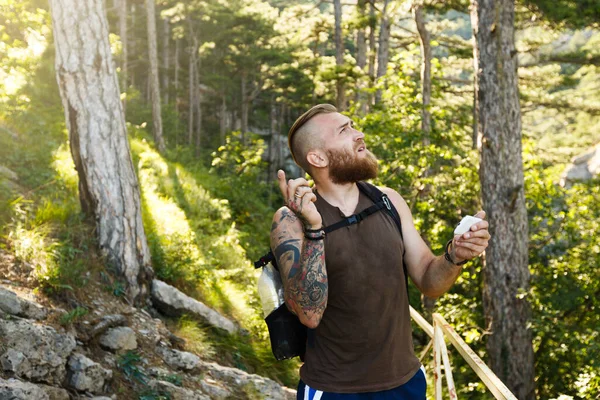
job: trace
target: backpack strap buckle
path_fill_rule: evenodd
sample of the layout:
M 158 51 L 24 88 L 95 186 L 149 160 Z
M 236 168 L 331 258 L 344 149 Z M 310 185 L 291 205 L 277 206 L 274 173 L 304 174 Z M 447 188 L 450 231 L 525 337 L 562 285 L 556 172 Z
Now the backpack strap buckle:
M 388 211 L 390 211 L 392 210 L 390 201 L 386 194 L 383 194 L 382 197 L 382 199 Z

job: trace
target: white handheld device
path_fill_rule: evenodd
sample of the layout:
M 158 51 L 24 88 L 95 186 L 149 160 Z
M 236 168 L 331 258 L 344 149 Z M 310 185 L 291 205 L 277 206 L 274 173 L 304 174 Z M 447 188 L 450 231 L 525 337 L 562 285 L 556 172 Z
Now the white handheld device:
M 465 216 L 460 222 L 457 226 L 454 231 L 454 235 L 461 235 L 469 231 L 472 225 L 473 225 L 478 222 L 482 221 L 482 219 L 477 217 L 471 216 Z

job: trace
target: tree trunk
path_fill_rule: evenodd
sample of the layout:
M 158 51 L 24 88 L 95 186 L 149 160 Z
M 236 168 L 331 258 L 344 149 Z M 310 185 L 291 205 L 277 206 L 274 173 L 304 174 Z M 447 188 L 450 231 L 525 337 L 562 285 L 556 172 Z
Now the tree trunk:
M 477 149 L 479 141 L 478 124 L 478 97 L 477 93 L 478 83 L 478 72 L 477 74 L 479 54 L 477 46 L 476 30 L 476 26 L 472 26 L 473 56 L 474 69 L 473 80 L 473 107 L 472 116 L 473 120 L 472 127 L 472 149 Z
M 174 54 L 175 60 L 174 82 L 175 96 L 175 112 L 176 116 L 175 123 L 175 145 L 177 146 L 179 143 L 179 106 L 180 102 L 179 93 L 179 77 L 180 65 L 179 61 L 180 45 L 180 39 L 176 39 L 175 44 L 175 56 Z
M 147 20 L 148 44 L 150 67 L 150 75 L 149 77 L 152 107 L 153 121 L 153 133 L 155 143 L 159 152 L 164 153 L 165 149 L 165 145 L 163 137 L 161 103 L 159 82 L 157 48 L 155 12 L 155 0 L 146 0 Z
M 128 76 L 127 78 L 128 46 L 127 23 L 127 0 L 120 0 L 119 5 L 119 33 L 121 40 L 122 49 L 121 66 L 121 84 L 120 91 L 126 94 L 128 86 L 127 83 Z M 126 110 L 126 104 L 127 98 L 125 94 L 122 101 L 123 105 L 124 114 Z
M 376 29 L 376 16 L 375 9 L 374 0 L 370 2 L 369 15 L 369 47 L 368 66 L 369 86 L 370 90 L 374 85 L 376 77 L 375 67 L 376 63 L 377 45 L 376 37 L 375 33 Z M 365 113 L 369 111 L 370 106 L 373 104 L 374 100 L 373 95 L 370 93 L 368 97 L 368 105 L 366 108 Z
M 312 72 L 312 76 L 315 80 L 318 73 L 319 64 L 318 60 L 321 55 L 319 51 L 320 41 L 320 35 L 321 29 L 314 31 L 315 36 L 314 37 L 314 45 L 312 50 L 314 58 L 316 62 L 313 63 Z M 316 104 L 316 85 L 313 85 L 312 92 L 312 104 Z
M 164 104 L 169 105 L 169 77 L 170 51 L 170 31 L 169 20 L 165 18 L 163 21 L 163 71 L 162 76 L 163 86 Z
M 137 53 L 135 38 L 135 32 L 132 28 L 136 26 L 136 6 L 133 2 L 131 5 L 131 13 L 130 11 L 131 18 L 132 36 L 129 43 L 129 50 L 128 48 L 130 54 L 134 55 L 134 59 L 136 57 Z M 134 67 L 128 77 L 130 85 L 135 88 L 135 80 Z
M 196 68 L 195 56 L 197 52 L 197 40 L 194 35 L 191 26 L 191 21 L 190 24 L 190 34 L 192 37 L 192 45 L 190 50 L 189 61 L 189 70 L 188 83 L 189 101 L 188 110 L 189 108 L 188 117 L 188 145 L 192 146 L 193 144 L 194 123 L 195 105 L 195 66 Z
M 431 123 L 431 118 L 429 108 L 430 107 L 432 82 L 431 81 L 431 55 L 430 34 L 426 27 L 423 12 L 423 6 L 417 3 L 414 7 L 414 17 L 419 35 L 422 59 L 421 73 L 422 95 L 422 119 L 423 141 L 423 145 L 429 145 L 430 141 Z
M 277 113 L 278 108 L 276 103 L 274 97 L 271 97 L 270 104 L 270 138 L 268 150 L 268 160 L 269 164 L 267 170 L 267 174 L 265 182 L 271 182 L 276 176 L 276 171 L 282 165 L 279 162 L 278 156 L 279 148 L 278 150 L 279 136 L 279 119 Z M 274 190 L 273 185 L 270 185 L 268 200 L 268 206 L 272 208 L 273 202 L 273 198 L 272 194 Z
M 386 75 L 387 71 L 387 66 L 389 58 L 389 41 L 391 25 L 387 13 L 387 8 L 390 0 L 384 0 L 384 4 L 382 12 L 380 28 L 379 41 L 377 60 L 377 79 L 379 79 Z M 376 91 L 375 102 L 380 104 L 382 94 L 381 89 Z
M 472 116 L 473 120 L 472 125 L 472 149 L 478 149 L 479 136 L 478 131 L 478 115 L 477 108 L 478 110 L 477 87 L 477 80 L 476 78 L 477 74 L 474 74 L 473 91 L 473 107 Z
M 108 24 L 102 0 L 82 0 L 75 2 L 67 0 L 50 0 L 56 51 L 56 63 L 57 79 L 66 119 L 72 156 L 79 178 L 79 189 L 82 211 L 95 220 L 99 246 L 108 263 L 126 280 L 129 299 L 136 304 L 144 305 L 147 298 L 149 285 L 153 275 L 150 256 L 141 216 L 139 185 L 133 166 L 128 143 L 123 110 L 119 95 L 118 80 L 113 64 L 108 36 Z
M 366 27 L 362 25 L 358 28 L 357 37 L 357 44 L 356 61 L 361 73 L 364 73 L 367 61 L 367 46 Z M 365 94 L 365 77 L 361 77 L 358 82 L 355 99 L 360 106 L 360 110 L 362 115 L 366 114 L 366 107 L 367 97 Z M 358 0 L 357 7 L 359 16 L 363 16 L 366 11 L 366 0 Z
M 196 61 L 196 66 L 194 69 L 195 96 L 196 120 L 196 138 L 195 153 L 198 158 L 200 156 L 202 133 L 202 110 L 201 103 L 202 101 L 200 89 L 199 71 L 200 67 L 200 60 L 198 57 Z
M 366 30 L 365 26 L 361 25 L 358 30 L 357 35 L 357 52 L 356 59 L 357 65 L 361 70 L 361 71 L 365 69 L 367 58 L 367 43 Z M 366 13 L 366 0 L 358 0 L 357 7 L 359 16 L 362 16 Z
M 483 302 L 486 321 L 492 332 L 487 344 L 492 369 L 507 385 L 518 399 L 535 399 L 535 393 L 532 336 L 529 327 L 531 312 L 527 299 L 530 275 L 528 268 L 528 224 L 525 201 L 521 135 L 521 121 L 518 90 L 517 63 L 517 53 L 514 42 L 514 2 L 510 0 L 474 0 L 471 14 L 476 40 L 476 62 L 479 127 L 479 134 L 482 138 L 480 166 L 480 176 L 483 204 L 488 216 L 492 238 L 486 253 L 486 261 L 483 271 Z
M 346 101 L 344 80 L 340 76 L 340 70 L 344 64 L 344 48 L 342 34 L 342 29 L 341 25 L 342 21 L 342 11 L 341 0 L 333 0 L 334 4 L 335 26 L 335 37 L 336 59 L 336 65 L 338 69 L 336 86 L 337 92 L 337 97 L 336 102 L 338 111 L 344 111 L 346 107 Z
M 275 157 L 279 165 L 283 167 L 285 163 L 283 151 L 284 151 L 282 147 L 281 141 L 276 141 L 276 153 Z M 282 127 L 284 126 L 285 120 L 285 114 L 286 108 L 285 103 L 281 103 L 279 111 L 278 119 L 277 124 L 279 131 L 282 131 Z M 273 176 L 271 179 L 275 179 Z
M 248 105 L 249 99 L 247 85 L 247 72 L 244 70 L 241 75 L 241 127 L 242 141 L 245 145 L 246 141 L 246 133 L 248 130 L 248 113 L 249 103 Z
M 225 93 L 223 90 L 221 97 L 222 99 L 220 111 L 220 144 L 223 145 L 225 144 L 225 136 L 227 128 L 227 117 L 228 111 L 227 113 L 226 97 Z

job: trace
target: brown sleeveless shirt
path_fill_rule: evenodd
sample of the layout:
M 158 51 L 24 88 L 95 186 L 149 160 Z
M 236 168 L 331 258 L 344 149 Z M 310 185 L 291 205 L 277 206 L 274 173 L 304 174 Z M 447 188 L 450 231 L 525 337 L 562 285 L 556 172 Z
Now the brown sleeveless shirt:
M 384 210 L 372 215 L 357 224 L 342 228 L 328 234 L 325 239 L 325 253 L 329 287 L 327 308 L 307 347 L 304 363 L 300 370 L 301 379 L 310 387 L 327 392 L 347 393 L 373 392 L 394 388 L 407 382 L 417 371 L 421 365 L 413 350 L 410 316 L 402 263 L 403 241 L 391 216 Z M 317 193 L 316 206 L 322 217 L 324 226 L 332 225 L 345 217 L 340 209 L 329 204 Z M 359 213 L 373 204 L 368 197 L 361 192 L 355 213 Z

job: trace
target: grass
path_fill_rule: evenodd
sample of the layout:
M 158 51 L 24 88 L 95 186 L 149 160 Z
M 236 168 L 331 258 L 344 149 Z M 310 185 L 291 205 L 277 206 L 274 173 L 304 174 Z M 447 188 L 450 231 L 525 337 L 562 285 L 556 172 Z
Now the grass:
M 213 356 L 221 362 L 251 372 L 271 377 L 290 386 L 296 386 L 298 362 L 279 363 L 271 354 L 267 331 L 262 316 L 255 287 L 257 272 L 253 269 L 240 240 L 240 236 L 227 201 L 215 198 L 205 186 L 215 182 L 206 178 L 206 171 L 196 165 L 189 169 L 158 154 L 145 138 L 144 132 L 134 130 L 131 145 L 134 161 L 137 168 L 142 193 L 144 221 L 152 254 L 154 268 L 158 277 L 174 285 L 239 323 L 248 331 L 250 335 L 229 335 L 204 326 L 199 322 L 185 317 L 172 326 L 179 336 L 187 339 L 188 349 L 203 355 Z
M 174 326 L 172 330 L 174 334 L 186 340 L 186 349 L 207 358 L 213 358 L 216 353 L 213 343 L 210 340 L 209 334 L 205 328 L 188 316 L 182 316 L 179 320 L 176 326 Z

